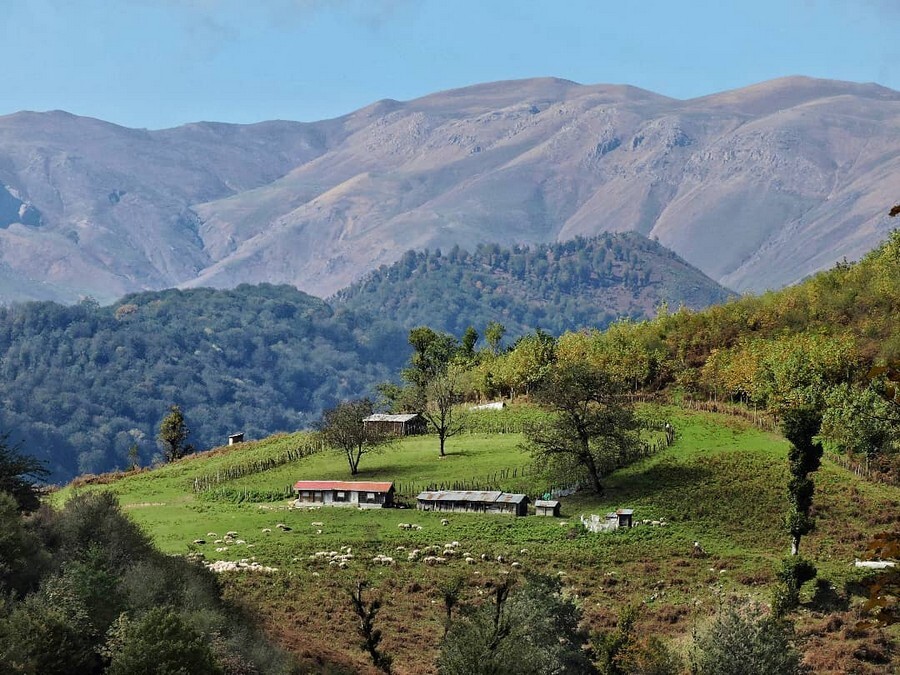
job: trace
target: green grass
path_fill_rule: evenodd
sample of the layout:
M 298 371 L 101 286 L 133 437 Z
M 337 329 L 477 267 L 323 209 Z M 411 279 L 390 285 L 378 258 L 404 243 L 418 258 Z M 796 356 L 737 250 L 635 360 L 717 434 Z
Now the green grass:
M 287 501 L 260 504 L 207 500 L 190 491 L 193 478 L 245 462 L 276 456 L 303 438 L 291 435 L 192 458 L 103 485 L 78 489 L 110 489 L 165 552 L 201 551 L 209 560 L 250 558 L 283 571 L 271 578 L 240 575 L 223 578 L 230 594 L 266 614 L 276 634 L 301 611 L 307 618 L 281 638 L 316 645 L 332 627 L 328 612 L 341 614 L 345 586 L 364 576 L 386 595 L 386 605 L 405 617 L 418 617 L 419 641 L 427 641 L 428 649 L 415 654 L 398 635 L 413 629 L 396 618 L 397 641 L 387 633 L 386 644 L 416 669 L 432 661 L 440 630 L 440 607 L 432 605 L 434 589 L 446 575 L 463 574 L 469 579 L 471 597 L 478 597 L 478 588 L 519 560 L 525 569 L 564 574 L 569 587 L 582 599 L 586 618 L 593 628 L 608 626 L 622 604 L 637 601 L 646 606 L 645 629 L 684 636 L 694 620 L 705 616 L 728 594 L 769 599 L 773 571 L 790 546 L 780 523 L 787 508 L 787 442 L 730 417 L 655 407 L 653 414 L 672 420 L 679 434 L 673 447 L 605 478 L 605 495 L 581 494 L 562 499 L 564 519 L 451 513 L 449 526 L 440 525 L 444 515 L 401 509 L 360 510 L 343 508 L 287 509 Z M 862 577 L 851 565 L 871 536 L 895 521 L 900 504 L 900 489 L 868 483 L 827 462 L 816 475 L 817 531 L 803 539 L 802 552 L 816 562 L 821 574 L 843 593 Z M 447 457 L 439 458 L 436 437 L 414 437 L 363 459 L 358 479 L 392 480 L 405 485 L 478 479 L 529 463 L 518 434 L 464 434 L 449 440 Z M 326 452 L 223 484 L 231 489 L 278 490 L 299 479 L 349 479 L 346 463 L 338 454 Z M 603 514 L 618 507 L 634 507 L 636 519 L 665 520 L 666 527 L 643 526 L 610 534 L 586 534 L 573 527 L 580 514 Z M 458 556 L 442 569 L 406 561 L 408 550 L 455 541 L 480 561 L 468 566 Z M 356 558 L 343 571 L 309 559 L 315 552 L 337 550 L 350 545 Z M 542 491 L 547 482 L 533 472 L 496 486 L 506 490 Z M 221 536 L 231 529 L 247 542 L 219 552 L 209 531 Z M 387 569 L 370 561 L 377 554 L 393 555 L 398 563 Z M 699 541 L 710 556 L 702 560 L 690 557 L 694 541 Z M 399 530 L 400 522 L 419 523 L 421 531 Z M 355 644 L 349 620 L 343 638 L 348 645 Z M 58 503 L 71 493 L 71 487 L 54 496 Z M 350 668 L 360 665 L 343 650 Z M 278 522 L 293 528 L 288 533 L 276 529 Z

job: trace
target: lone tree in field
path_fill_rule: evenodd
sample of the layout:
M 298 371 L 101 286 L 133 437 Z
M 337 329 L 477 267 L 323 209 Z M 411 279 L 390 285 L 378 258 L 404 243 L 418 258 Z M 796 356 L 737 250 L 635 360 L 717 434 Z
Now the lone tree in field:
M 460 398 L 459 374 L 452 367 L 448 371 L 432 379 L 422 390 L 421 414 L 439 438 L 440 457 L 445 456 L 445 441 L 464 430 L 464 420 L 459 411 L 454 408 Z
M 165 462 L 171 462 L 181 458 L 194 451 L 194 447 L 186 442 L 190 431 L 186 424 L 184 416 L 179 406 L 173 403 L 169 412 L 163 419 L 160 425 L 158 439 L 162 446 Z
M 556 364 L 538 385 L 534 396 L 538 403 L 553 413 L 550 420 L 526 428 L 527 445 L 537 463 L 557 469 L 569 479 L 585 473 L 597 495 L 604 493 L 601 479 L 606 467 L 613 465 L 618 458 L 631 452 L 639 446 L 639 422 L 630 403 L 622 396 L 619 388 L 603 371 L 583 363 Z
M 373 404 L 368 398 L 341 403 L 324 412 L 322 418 L 315 426 L 326 445 L 342 453 L 347 459 L 351 475 L 356 475 L 362 456 L 379 450 L 393 441 L 396 437 L 373 425 L 368 425 L 363 421 L 373 413 Z
M 460 398 L 460 373 L 454 366 L 454 359 L 465 358 L 465 344 L 461 347 L 454 336 L 444 333 L 439 333 L 427 327 L 420 327 L 410 330 L 409 341 L 414 350 L 410 360 L 410 366 L 403 371 L 402 376 L 409 384 L 407 397 L 408 404 L 421 414 L 439 438 L 440 457 L 445 456 L 445 440 L 463 431 L 464 421 L 454 409 Z M 470 348 L 475 348 L 469 334 Z

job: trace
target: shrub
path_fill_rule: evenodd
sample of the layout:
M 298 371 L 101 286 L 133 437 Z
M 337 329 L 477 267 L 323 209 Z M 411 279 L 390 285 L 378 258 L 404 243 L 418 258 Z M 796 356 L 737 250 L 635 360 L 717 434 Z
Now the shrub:
M 756 606 L 728 606 L 707 627 L 695 634 L 693 649 L 691 655 L 692 671 L 699 675 L 745 675 L 749 673 L 764 673 L 768 675 L 793 675 L 799 672 L 800 655 L 792 645 L 793 625 L 765 613 Z

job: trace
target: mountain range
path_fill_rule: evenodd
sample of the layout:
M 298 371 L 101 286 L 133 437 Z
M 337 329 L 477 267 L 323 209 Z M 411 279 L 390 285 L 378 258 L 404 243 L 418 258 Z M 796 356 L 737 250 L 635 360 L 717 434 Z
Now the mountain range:
M 609 231 L 635 231 L 655 239 L 723 285 L 739 291 L 758 291 L 790 284 L 845 257 L 856 259 L 883 239 L 892 225 L 886 213 L 900 191 L 900 93 L 877 85 L 791 77 L 690 100 L 677 100 L 628 86 L 579 84 L 555 78 L 482 84 L 403 102 L 384 100 L 339 118 L 309 123 L 274 121 L 245 126 L 203 122 L 165 130 L 137 130 L 62 112 L 20 112 L 0 119 L 0 302 L 43 298 L 71 302 L 87 295 L 105 303 L 130 292 L 171 287 L 233 287 L 242 282 L 287 283 L 322 298 L 333 294 L 382 265 L 397 261 L 406 249 L 474 249 L 480 242 L 509 246 L 561 242 Z

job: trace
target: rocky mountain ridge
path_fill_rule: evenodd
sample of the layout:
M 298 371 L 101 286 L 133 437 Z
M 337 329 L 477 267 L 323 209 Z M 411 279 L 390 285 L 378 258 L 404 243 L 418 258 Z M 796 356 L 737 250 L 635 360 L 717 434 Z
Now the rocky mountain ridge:
M 633 230 L 654 238 L 719 282 L 740 291 L 754 291 L 790 284 L 845 257 L 855 259 L 882 240 L 892 225 L 885 212 L 900 190 L 900 93 L 875 85 L 791 77 L 691 100 L 680 101 L 625 85 L 582 85 L 554 78 L 483 84 L 403 102 L 384 100 L 340 118 L 311 123 L 275 121 L 249 125 L 200 123 L 159 131 L 128 129 L 62 112 L 13 114 L 0 119 L 0 302 L 45 298 L 71 302 L 86 295 L 108 302 L 129 292 L 177 286 L 232 287 L 243 282 L 288 283 L 314 295 L 327 296 L 412 249 L 548 243 L 611 231 Z

